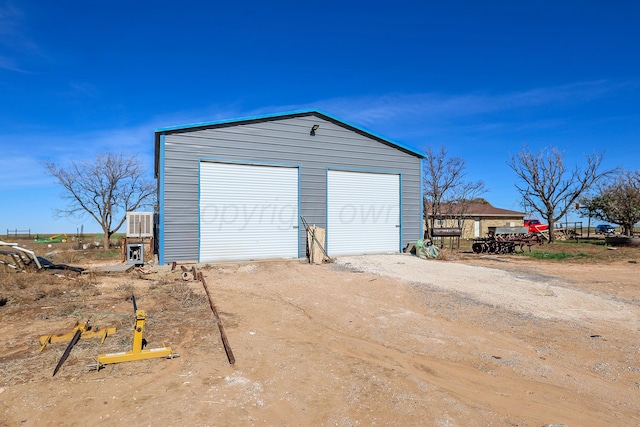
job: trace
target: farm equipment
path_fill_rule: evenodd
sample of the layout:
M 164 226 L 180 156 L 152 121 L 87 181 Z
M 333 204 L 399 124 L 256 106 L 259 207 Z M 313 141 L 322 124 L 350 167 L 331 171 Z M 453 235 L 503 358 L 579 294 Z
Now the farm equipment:
M 36 243 L 63 243 L 67 242 L 68 238 L 69 237 L 65 234 L 56 234 L 58 235 L 53 235 L 47 238 L 41 238 L 37 235 L 34 241 Z
M 71 341 L 77 332 L 80 331 L 81 337 L 84 338 L 100 338 L 102 344 L 108 336 L 113 335 L 116 331 L 116 327 L 103 328 L 101 329 L 97 326 L 91 326 L 88 321 L 83 323 L 77 322 L 72 332 L 64 334 L 52 334 L 39 337 L 41 345 L 40 352 L 44 350 L 48 344 L 62 342 Z
M 179 357 L 179 354 L 173 353 L 172 348 L 163 346 L 159 348 L 145 349 L 146 341 L 143 337 L 147 315 L 145 311 L 138 309 L 136 302 L 135 296 L 132 295 L 132 299 L 135 317 L 132 346 L 130 351 L 106 354 L 101 354 L 97 356 L 97 363 L 90 366 L 100 370 L 104 365 L 132 361 L 143 360 L 155 358 L 165 358 L 170 359 Z
M 542 236 L 538 233 L 530 233 L 528 227 L 498 227 L 487 232 L 487 237 L 475 239 L 472 248 L 473 253 L 507 254 L 519 252 L 524 252 L 524 247 L 527 246 L 530 252 L 533 245 L 541 245 L 543 242 Z
M 40 351 L 41 353 L 49 343 L 68 341 L 70 341 L 56 366 L 53 372 L 54 377 L 67 359 L 72 349 L 81 337 L 88 338 L 93 338 L 97 337 L 101 338 L 101 343 L 104 343 L 105 339 L 116 332 L 116 328 L 106 328 L 99 330 L 98 326 L 94 327 L 89 325 L 89 321 L 83 323 L 77 322 L 72 332 L 60 335 L 49 335 L 40 337 L 41 346 Z

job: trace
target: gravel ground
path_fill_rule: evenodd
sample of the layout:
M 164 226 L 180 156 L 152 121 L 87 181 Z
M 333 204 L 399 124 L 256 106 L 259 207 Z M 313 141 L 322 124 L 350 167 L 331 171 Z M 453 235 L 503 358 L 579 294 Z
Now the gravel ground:
M 393 255 L 373 255 L 353 257 L 342 257 L 337 260 L 337 265 L 346 268 L 399 279 L 427 286 L 453 291 L 475 300 L 497 307 L 545 319 L 583 321 L 596 320 L 616 322 L 637 332 L 639 326 L 640 308 L 612 298 L 567 288 L 563 279 L 530 273 L 521 273 L 517 274 L 497 269 L 431 260 L 423 260 L 414 256 L 395 254 Z

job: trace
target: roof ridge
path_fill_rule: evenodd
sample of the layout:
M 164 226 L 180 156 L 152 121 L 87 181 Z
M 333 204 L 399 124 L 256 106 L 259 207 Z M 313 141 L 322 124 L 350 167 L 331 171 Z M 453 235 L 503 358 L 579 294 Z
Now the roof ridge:
M 209 128 L 273 120 L 279 120 L 310 115 L 315 115 L 331 122 L 339 126 L 344 127 L 362 135 L 376 140 L 382 143 L 393 147 L 420 158 L 425 158 L 424 154 L 412 148 L 380 136 L 360 126 L 356 126 L 316 109 L 311 109 L 307 110 L 297 110 L 281 113 L 275 113 L 237 118 L 203 122 L 159 128 L 155 129 L 155 137 L 158 141 L 159 136 L 176 132 L 183 132 L 194 131 Z

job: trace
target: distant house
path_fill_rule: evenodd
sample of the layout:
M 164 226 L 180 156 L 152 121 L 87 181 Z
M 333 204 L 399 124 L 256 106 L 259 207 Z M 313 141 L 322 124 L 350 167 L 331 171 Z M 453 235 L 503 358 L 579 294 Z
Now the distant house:
M 493 207 L 489 204 L 479 203 L 471 203 L 465 206 L 465 212 L 463 215 L 455 214 L 457 210 L 455 205 L 447 205 L 441 210 L 445 213 L 434 219 L 434 227 L 437 228 L 441 227 L 446 228 L 453 227 L 462 228 L 462 238 L 469 239 L 486 236 L 490 227 L 523 226 L 525 213 Z M 431 213 L 425 210 L 425 214 L 427 221 L 427 225 L 431 223 Z

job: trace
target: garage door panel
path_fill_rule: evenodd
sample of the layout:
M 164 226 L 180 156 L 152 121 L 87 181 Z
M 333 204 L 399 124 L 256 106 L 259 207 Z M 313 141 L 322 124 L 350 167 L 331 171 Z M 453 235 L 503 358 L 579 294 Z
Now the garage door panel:
M 329 170 L 328 175 L 328 189 L 327 212 L 328 219 L 327 244 L 330 254 L 336 255 L 399 252 L 400 224 L 400 176 L 393 174 L 371 173 Z
M 201 166 L 200 223 L 201 242 L 200 247 L 200 261 L 215 261 L 281 258 L 294 258 L 298 256 L 298 168 L 203 162 Z

